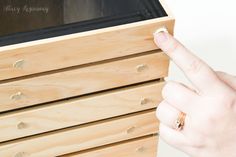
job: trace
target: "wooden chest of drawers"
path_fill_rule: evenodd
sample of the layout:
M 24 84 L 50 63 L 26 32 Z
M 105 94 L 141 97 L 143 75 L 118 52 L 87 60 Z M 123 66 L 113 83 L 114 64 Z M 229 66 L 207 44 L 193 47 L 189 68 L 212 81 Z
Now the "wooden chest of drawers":
M 134 22 L 126 24 L 97 29 L 29 42 L 0 47 L 0 157 L 52 157 L 57 156 L 78 157 L 155 157 L 157 153 L 158 122 L 155 116 L 155 108 L 161 100 L 161 90 L 164 84 L 163 80 L 168 74 L 169 58 L 156 47 L 153 41 L 153 34 L 158 28 L 165 27 L 173 35 L 174 19 L 162 1 L 167 16 Z

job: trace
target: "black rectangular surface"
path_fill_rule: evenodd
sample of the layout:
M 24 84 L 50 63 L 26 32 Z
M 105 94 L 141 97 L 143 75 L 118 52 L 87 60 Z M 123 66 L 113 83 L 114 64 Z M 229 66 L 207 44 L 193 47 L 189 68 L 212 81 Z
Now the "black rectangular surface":
M 167 15 L 158 0 L 0 0 L 0 19 L 1 23 L 0 28 L 0 46 L 30 41 L 74 33 L 108 27 L 146 20 L 166 16 Z

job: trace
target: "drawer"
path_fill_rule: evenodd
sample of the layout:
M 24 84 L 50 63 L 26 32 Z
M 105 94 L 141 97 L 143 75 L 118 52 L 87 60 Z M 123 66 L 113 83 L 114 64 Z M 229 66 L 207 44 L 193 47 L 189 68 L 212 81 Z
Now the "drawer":
M 152 136 L 154 137 L 147 137 L 133 141 L 134 140 L 127 142 L 123 143 L 105 147 L 104 148 L 100 148 L 93 150 L 89 150 L 85 152 L 81 152 L 63 156 L 61 157 L 157 157 L 157 150 L 158 140 L 157 136 Z
M 173 34 L 174 18 L 164 3 L 157 0 L 144 1 L 140 0 L 58 0 L 55 6 L 50 2 L 42 4 L 40 0 L 31 1 L 23 0 L 19 5 L 33 3 L 37 6 L 50 7 L 46 19 L 42 13 L 36 14 L 18 13 L 19 22 L 15 22 L 15 16 L 10 15 L 5 19 L 6 10 L 0 10 L 0 19 L 4 24 L 0 31 L 0 89 L 0 156 L 7 157 L 29 157 L 79 156 L 84 157 L 88 156 L 103 157 L 109 156 L 134 157 L 155 157 L 157 152 L 157 136 L 159 123 L 155 115 L 155 109 L 162 100 L 161 91 L 165 83 L 163 78 L 168 75 L 169 59 L 153 42 L 153 34 L 157 29 L 166 27 L 170 34 Z M 10 0 L 0 2 L 0 4 L 19 4 Z M 10 23 L 16 24 L 8 27 Z M 59 17 L 54 19 L 55 15 Z
M 103 28 L 103 27 L 96 29 L 83 29 L 84 31 L 77 33 L 73 33 L 68 35 L 64 35 L 52 38 L 45 39 L 13 45 L 1 47 L 0 50 L 0 80 L 5 80 L 13 78 L 42 73 L 70 67 L 79 66 L 91 63 L 127 56 L 141 53 L 149 51 L 156 50 L 157 48 L 153 41 L 153 34 L 155 30 L 164 26 L 168 29 L 170 33 L 173 33 L 174 21 L 173 17 L 164 4 L 163 3 L 164 11 L 160 8 L 159 12 L 167 12 L 161 17 L 157 16 L 158 11 L 151 16 L 147 20 L 143 17 L 135 22 L 135 20 L 127 21 L 123 24 L 113 24 L 109 27 Z M 3 40 L 12 40 L 24 38 L 28 36 L 23 34 L 22 37 L 14 36 L 1 39 Z M 52 29 L 44 34 L 49 34 L 58 30 Z M 28 35 L 37 38 L 37 36 L 33 33 Z M 67 30 L 74 29 L 71 25 Z M 128 20 L 130 18 L 124 18 L 124 20 Z M 145 4 L 145 1 L 141 2 Z
M 63 155 L 88 149 L 106 145 L 136 138 L 145 136 L 150 135 L 156 134 L 158 130 L 158 124 L 157 120 L 155 116 L 155 110 L 153 111 L 148 111 L 137 114 L 115 118 L 115 119 L 94 123 L 88 124 L 83 126 L 73 127 L 55 132 L 51 132 L 44 134 L 21 139 L 0 144 L 0 156 L 7 156 L 5 157 L 14 156 L 18 156 L 22 155 L 34 157 L 49 157 Z
M 112 62 L 108 62 L 101 64 L 96 65 L 88 66 L 81 68 L 63 71 L 51 74 L 5 83 L 0 84 L 0 102 L 1 100 L 0 112 L 16 109 L 33 105 L 40 104 L 77 96 L 124 86 L 157 79 L 161 78 L 166 77 L 168 73 L 168 69 L 169 61 L 167 56 L 164 53 L 154 52 L 153 53 L 135 57 L 126 59 L 118 60 Z
M 154 82 L 138 85 L 133 87 L 110 91 L 70 100 L 54 103 L 48 104 L 43 106 L 32 108 L 25 110 L 20 110 L 16 112 L 11 112 L 4 115 L 0 115 L 0 142 L 37 134 L 50 131 L 83 124 L 91 122 L 109 118 L 123 115 L 141 111 L 155 108 L 157 104 L 159 104 L 162 99 L 161 94 L 161 90 L 165 82 L 154 81 Z

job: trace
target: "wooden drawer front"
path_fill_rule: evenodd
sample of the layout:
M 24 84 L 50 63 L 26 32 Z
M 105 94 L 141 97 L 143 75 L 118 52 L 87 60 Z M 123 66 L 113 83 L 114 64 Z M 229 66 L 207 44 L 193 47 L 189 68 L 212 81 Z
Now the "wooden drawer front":
M 131 141 L 118 145 L 109 146 L 104 148 L 94 150 L 78 153 L 73 154 L 69 155 L 61 156 L 64 157 L 157 157 L 157 150 L 158 140 L 157 136 L 153 136 L 155 137 L 148 137 L 134 141 Z
M 74 66 L 120 57 L 139 53 L 157 49 L 153 41 L 153 34 L 156 29 L 165 26 L 169 29 L 170 33 L 172 33 L 174 22 L 173 18 L 169 17 L 162 18 L 140 22 L 119 26 L 86 32 L 39 41 L 22 44 L 16 46 L 0 47 L 0 80 L 8 79 L 27 75 L 64 68 Z
M 158 129 L 158 124 L 157 120 L 155 116 L 155 111 L 151 111 L 135 115 L 118 118 L 100 123 L 95 124 L 95 123 L 89 125 L 78 127 L 69 128 L 67 129 L 45 134 L 27 138 L 9 142 L 10 143 L 4 143 L 0 145 L 0 156 L 8 157 L 13 156 L 22 155 L 34 157 L 45 157 L 63 155 L 70 153 L 92 148 L 122 141 L 135 138 L 149 135 L 157 133 Z
M 87 123 L 122 115 L 140 111 L 155 108 L 157 104 L 159 104 L 162 99 L 161 96 L 161 90 L 164 84 L 163 82 L 158 82 L 154 82 L 145 84 L 126 89 L 116 90 L 111 92 L 107 92 L 103 94 L 97 94 L 93 96 L 90 96 L 69 101 L 59 102 L 61 103 L 48 104 L 47 106 L 34 108 L 23 111 L 10 113 L 4 116 L 0 116 L 0 142 L 14 139 L 31 135 L 68 127 Z
M 0 99 L 1 103 L 0 107 L 0 111 L 5 111 L 33 105 L 57 100 L 81 95 L 95 92 L 104 90 L 128 85 L 160 78 L 167 76 L 168 70 L 168 59 L 164 53 L 155 53 L 151 54 L 127 59 L 86 67 L 42 76 L 29 79 L 20 80 L 8 83 L 0 84 Z

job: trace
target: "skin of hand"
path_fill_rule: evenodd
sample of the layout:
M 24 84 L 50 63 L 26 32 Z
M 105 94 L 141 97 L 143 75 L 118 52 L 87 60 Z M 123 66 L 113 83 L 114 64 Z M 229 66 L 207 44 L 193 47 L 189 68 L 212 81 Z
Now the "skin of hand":
M 162 91 L 163 100 L 159 105 L 156 113 L 157 117 L 160 121 L 160 137 L 166 142 L 176 148 L 188 154 L 193 157 L 236 157 L 236 77 L 230 75 L 222 72 L 216 72 L 200 59 L 193 54 L 169 34 L 164 32 L 154 34 L 154 40 L 158 47 L 162 49 L 170 58 L 184 73 L 193 85 L 193 89 L 181 83 L 172 81 L 166 83 Z M 181 112 L 186 113 L 186 116 L 184 128 L 180 131 L 174 130 L 174 125 L 178 117 Z

